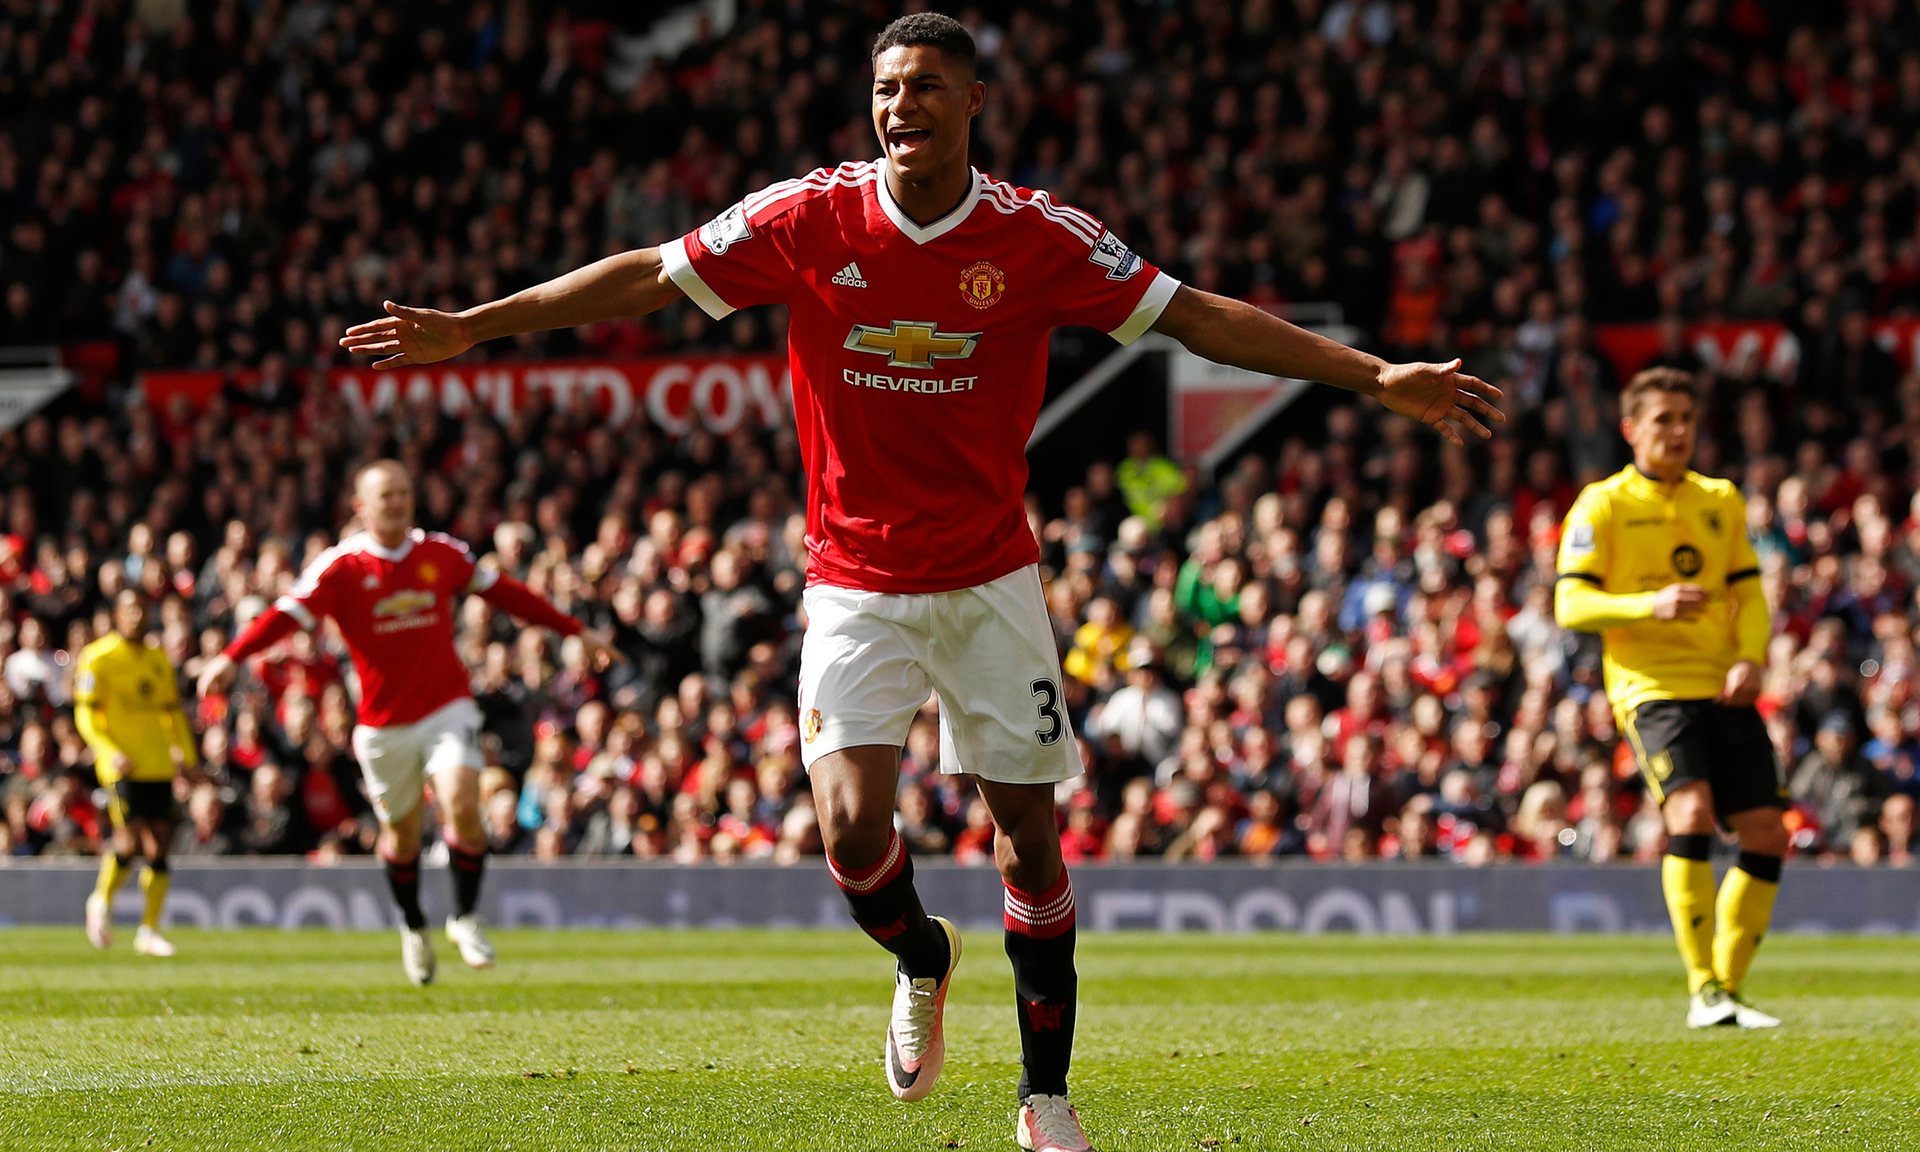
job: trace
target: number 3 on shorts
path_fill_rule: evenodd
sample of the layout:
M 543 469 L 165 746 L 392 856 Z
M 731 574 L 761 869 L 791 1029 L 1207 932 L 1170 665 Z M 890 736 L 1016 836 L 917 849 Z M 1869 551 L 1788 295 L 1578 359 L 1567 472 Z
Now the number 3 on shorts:
M 1052 746 L 1059 740 L 1065 729 L 1065 723 L 1058 707 L 1059 691 L 1057 686 L 1051 679 L 1035 679 L 1031 685 L 1031 695 L 1039 698 L 1038 715 L 1045 727 L 1036 730 L 1036 736 L 1041 746 Z

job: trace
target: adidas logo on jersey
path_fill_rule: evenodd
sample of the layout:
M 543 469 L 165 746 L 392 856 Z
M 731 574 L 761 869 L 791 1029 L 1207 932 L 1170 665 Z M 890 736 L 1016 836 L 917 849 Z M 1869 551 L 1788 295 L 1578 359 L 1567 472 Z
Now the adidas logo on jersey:
M 832 283 L 836 285 L 860 288 L 868 288 L 868 283 L 863 277 L 856 263 L 851 262 L 832 277 Z

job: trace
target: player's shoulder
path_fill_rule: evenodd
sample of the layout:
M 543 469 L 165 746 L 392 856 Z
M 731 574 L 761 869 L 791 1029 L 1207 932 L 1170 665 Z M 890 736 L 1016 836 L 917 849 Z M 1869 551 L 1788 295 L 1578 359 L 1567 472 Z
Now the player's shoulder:
M 369 534 L 363 531 L 351 533 L 323 551 L 304 567 L 295 585 L 296 595 L 308 593 L 323 583 L 331 584 L 361 570 L 377 556 L 378 545 Z
M 429 553 L 451 553 L 470 561 L 473 557 L 472 549 L 465 541 L 448 533 L 424 531 L 420 529 L 413 529 L 413 536 L 415 546 Z
M 1634 468 L 1630 465 L 1613 474 L 1590 482 L 1579 493 L 1575 503 L 1575 509 L 1584 508 L 1590 510 L 1605 509 L 1630 492 L 1630 482 L 1634 474 Z
M 1720 500 L 1740 499 L 1740 492 L 1737 484 L 1730 479 L 1707 476 L 1690 470 L 1686 475 L 1687 483 L 1712 498 Z
M 1035 234 L 1086 249 L 1095 248 L 1107 231 L 1105 225 L 1090 213 L 1059 201 L 1045 189 L 1030 189 L 981 173 L 979 177 L 979 196 L 983 205 L 1032 230 Z
M 374 556 L 378 545 L 371 535 L 363 531 L 356 531 L 346 536 L 322 552 L 307 565 L 306 571 L 309 575 L 318 576 L 332 569 L 352 567 L 355 562 Z
M 738 207 L 747 222 L 753 225 L 765 225 L 785 215 L 832 200 L 836 195 L 863 194 L 863 189 L 871 188 L 879 178 L 879 166 L 876 160 L 846 162 L 834 167 L 820 167 L 800 177 L 776 182 L 742 198 Z
M 77 659 L 82 664 L 96 663 L 107 657 L 119 648 L 124 642 L 124 638 L 117 632 L 111 632 L 90 642 L 82 648 Z

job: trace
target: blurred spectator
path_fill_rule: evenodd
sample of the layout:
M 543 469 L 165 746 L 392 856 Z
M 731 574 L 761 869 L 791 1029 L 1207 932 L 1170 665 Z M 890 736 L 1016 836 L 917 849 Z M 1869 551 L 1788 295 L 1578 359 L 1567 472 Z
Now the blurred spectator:
M 1159 656 L 1148 641 L 1136 640 L 1129 648 L 1125 683 L 1094 709 L 1083 730 L 1102 755 L 1143 768 L 1163 761 L 1173 750 L 1181 729 L 1182 710 L 1179 697 L 1164 685 Z
M 1799 762 L 1792 775 L 1789 790 L 1795 803 L 1806 806 L 1815 818 L 1822 843 L 1835 851 L 1846 851 L 1858 831 L 1872 828 L 1878 818 L 1880 805 L 1890 789 L 1882 774 L 1859 752 L 1851 719 L 1843 712 L 1833 712 L 1821 721 L 1815 736 L 1813 749 Z
M 191 788 L 188 797 L 188 820 L 177 827 L 170 849 L 171 857 L 223 856 L 234 853 L 233 841 L 226 831 L 226 809 L 218 788 L 210 782 L 202 781 Z

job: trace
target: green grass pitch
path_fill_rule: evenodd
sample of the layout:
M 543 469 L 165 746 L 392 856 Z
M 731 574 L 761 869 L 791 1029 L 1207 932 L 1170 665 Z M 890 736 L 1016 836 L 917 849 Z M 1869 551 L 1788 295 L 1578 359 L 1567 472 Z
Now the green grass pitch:
M 891 1100 L 880 1063 L 891 965 L 867 940 L 848 932 L 499 932 L 501 967 L 481 974 L 460 968 L 442 941 L 440 982 L 421 991 L 404 983 L 393 934 L 179 932 L 174 961 L 135 958 L 124 928 L 110 954 L 92 953 L 77 928 L 0 930 L 0 1149 L 674 1150 L 1010 1149 L 1017 1056 L 1010 976 L 997 933 L 971 932 L 947 1013 L 949 1063 L 935 1095 L 913 1106 Z M 1411 1150 L 1920 1149 L 1920 967 L 1913 942 L 1893 939 L 1774 939 L 1762 950 L 1749 991 L 1788 1022 L 1776 1033 L 1686 1032 L 1676 958 L 1665 938 L 1482 937 L 1426 939 L 1098 935 L 1080 941 L 1082 1005 L 1073 1094 L 1101 1152 L 1243 1149 Z

